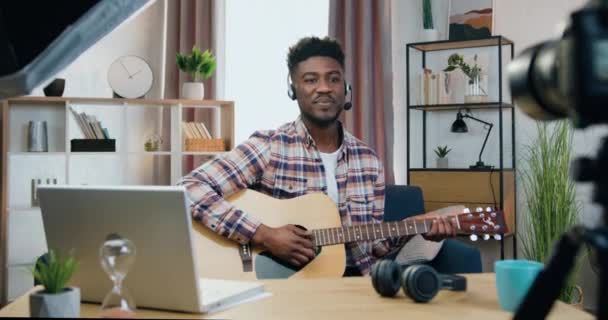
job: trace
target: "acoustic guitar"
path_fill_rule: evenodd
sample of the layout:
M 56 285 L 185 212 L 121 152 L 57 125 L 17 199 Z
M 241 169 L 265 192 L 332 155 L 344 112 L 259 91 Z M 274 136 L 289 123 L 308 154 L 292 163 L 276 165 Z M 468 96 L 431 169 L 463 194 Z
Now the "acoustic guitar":
M 314 193 L 287 200 L 279 200 L 252 190 L 244 190 L 226 199 L 238 208 L 256 217 L 271 228 L 291 224 L 305 228 L 312 233 L 312 240 L 317 249 L 317 257 L 303 267 L 297 268 L 276 259 L 269 253 L 255 247 L 248 248 L 215 233 L 198 222 L 193 221 L 195 244 L 197 252 L 197 263 L 200 275 L 204 277 L 245 280 L 273 278 L 295 278 L 340 277 L 344 272 L 346 260 L 345 243 L 383 239 L 420 234 L 430 231 L 433 218 L 412 217 L 398 222 L 371 223 L 344 227 L 341 222 L 339 213 L 334 203 L 326 194 Z M 478 208 L 472 212 L 466 208 L 462 213 L 448 216 L 453 220 L 459 234 L 474 235 L 481 234 L 486 241 L 492 235 L 497 237 L 507 232 L 502 212 L 488 208 Z M 243 262 L 242 256 L 249 256 L 251 262 L 249 270 Z

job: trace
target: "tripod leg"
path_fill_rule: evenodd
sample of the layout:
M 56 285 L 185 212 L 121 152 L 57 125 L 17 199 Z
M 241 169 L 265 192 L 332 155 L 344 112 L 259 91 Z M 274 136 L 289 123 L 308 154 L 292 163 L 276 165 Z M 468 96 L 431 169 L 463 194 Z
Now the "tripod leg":
M 597 253 L 599 268 L 599 290 L 597 300 L 598 301 L 597 308 L 598 308 L 597 313 L 598 319 L 608 319 L 608 303 L 606 303 L 608 296 L 608 228 L 604 227 L 605 228 L 599 228 L 591 232 L 591 236 L 589 237 L 589 241 Z
M 540 272 L 521 303 L 513 319 L 545 319 L 554 302 L 558 297 L 567 275 L 572 268 L 576 259 L 576 256 L 582 242 L 582 236 L 585 230 L 576 226 L 573 230 L 563 235 L 557 243 L 554 254 L 544 269 Z

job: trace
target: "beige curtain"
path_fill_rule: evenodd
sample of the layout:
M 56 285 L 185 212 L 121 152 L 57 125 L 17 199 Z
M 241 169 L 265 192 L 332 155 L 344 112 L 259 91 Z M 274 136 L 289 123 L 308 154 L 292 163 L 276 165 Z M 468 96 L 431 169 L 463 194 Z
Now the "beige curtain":
M 176 53 L 189 53 L 194 45 L 203 50 L 209 49 L 215 54 L 215 47 L 214 12 L 215 0 L 167 0 L 167 27 L 165 83 L 165 99 L 175 99 L 180 97 L 180 91 L 183 82 L 189 81 L 187 75 L 178 69 L 175 62 Z M 182 121 L 188 121 L 204 122 L 213 132 L 213 110 L 205 109 L 185 109 Z M 204 81 L 205 91 L 205 100 L 215 100 L 215 75 Z M 184 160 L 183 167 L 186 172 L 191 170 L 207 159 L 203 157 L 188 157 Z
M 375 149 L 384 164 L 387 184 L 394 182 L 393 161 L 393 114 L 392 91 L 391 36 L 391 11 L 390 0 L 330 0 L 329 35 L 339 40 L 345 50 L 346 58 L 345 65 L 347 78 L 353 86 L 353 108 L 344 114 L 345 127 L 357 137 Z

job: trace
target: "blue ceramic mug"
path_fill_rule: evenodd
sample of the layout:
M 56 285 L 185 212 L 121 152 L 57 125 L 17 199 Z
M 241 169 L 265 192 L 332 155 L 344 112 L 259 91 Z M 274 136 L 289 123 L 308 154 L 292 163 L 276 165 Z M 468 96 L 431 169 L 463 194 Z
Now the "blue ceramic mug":
M 494 267 L 496 275 L 496 284 L 499 304 L 503 310 L 515 312 L 539 272 L 544 268 L 544 264 L 536 261 L 524 260 L 501 260 L 495 262 Z

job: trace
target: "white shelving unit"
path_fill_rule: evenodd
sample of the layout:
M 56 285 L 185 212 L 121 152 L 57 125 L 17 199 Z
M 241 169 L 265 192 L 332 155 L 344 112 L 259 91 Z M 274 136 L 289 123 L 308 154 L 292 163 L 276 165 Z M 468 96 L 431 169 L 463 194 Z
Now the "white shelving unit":
M 20 295 L 33 286 L 33 280 L 26 268 L 31 267 L 37 257 L 47 251 L 40 210 L 36 205 L 31 180 L 51 183 L 75 185 L 174 185 L 188 170 L 183 163 L 204 161 L 224 152 L 192 152 L 184 150 L 181 123 L 187 115 L 195 111 L 215 137 L 224 139 L 228 150 L 234 148 L 234 103 L 230 101 L 157 100 L 82 98 L 21 97 L 2 101 L 2 188 L 0 230 L 0 305 Z M 116 140 L 116 152 L 71 152 L 69 140 L 85 138 L 69 108 L 95 116 L 108 130 L 111 138 Z M 48 130 L 48 152 L 27 152 L 28 121 L 46 121 Z M 164 139 L 159 150 L 150 152 L 144 150 L 144 142 L 151 134 L 158 134 Z

